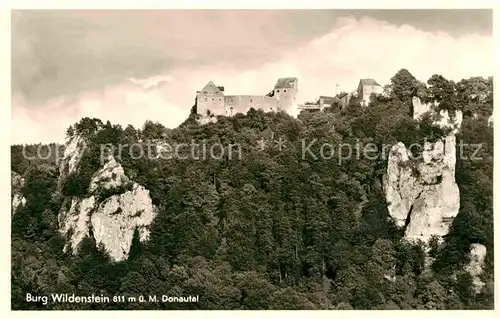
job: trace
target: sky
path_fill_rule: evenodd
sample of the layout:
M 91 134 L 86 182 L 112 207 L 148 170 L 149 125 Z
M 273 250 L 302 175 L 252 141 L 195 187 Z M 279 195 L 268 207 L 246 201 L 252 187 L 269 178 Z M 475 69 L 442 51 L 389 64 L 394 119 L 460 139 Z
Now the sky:
M 342 91 L 353 91 L 361 78 L 374 78 L 384 86 L 400 68 L 406 68 L 418 79 L 425 82 L 434 73 L 456 81 L 474 76 L 493 76 L 493 59 L 492 10 L 445 10 L 141 10 L 12 10 L 11 23 L 11 63 L 12 107 L 11 138 L 13 144 L 63 142 L 67 127 L 85 117 L 96 117 L 114 124 L 141 126 L 149 119 L 173 129 L 186 119 L 194 103 L 195 93 L 210 81 L 225 87 L 226 94 L 265 94 L 271 91 L 278 77 L 298 77 L 299 101 L 311 100 L 320 95 L 334 95 L 337 83 Z

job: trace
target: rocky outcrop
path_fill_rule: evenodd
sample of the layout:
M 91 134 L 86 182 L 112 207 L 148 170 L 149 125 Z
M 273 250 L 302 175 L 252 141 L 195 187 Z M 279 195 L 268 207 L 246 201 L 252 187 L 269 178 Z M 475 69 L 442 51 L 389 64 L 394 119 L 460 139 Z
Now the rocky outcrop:
M 462 122 L 462 112 L 457 112 L 451 117 L 447 111 L 441 111 L 440 118 L 435 124 L 453 129 L 449 135 L 433 143 L 425 142 L 420 156 L 413 157 L 411 152 L 404 144 L 400 142 L 393 146 L 389 155 L 387 171 L 383 179 L 383 184 L 389 213 L 399 227 L 405 227 L 405 239 L 412 241 L 421 240 L 427 243 L 434 234 L 440 237 L 447 234 L 454 217 L 459 213 L 460 203 L 459 188 L 455 181 L 456 149 L 456 142 L 455 135 Z M 414 98 L 414 117 L 418 120 L 425 113 L 433 109 L 429 104 L 422 104 L 418 98 Z
M 93 196 L 83 199 L 76 198 L 71 199 L 71 205 L 68 210 L 64 209 L 61 210 L 58 217 L 60 232 L 66 236 L 69 242 L 64 249 L 65 253 L 70 245 L 73 252 L 76 253 L 78 246 L 82 241 L 85 238 L 90 236 L 89 222 L 91 214 L 95 208 L 95 197 Z
M 148 190 L 141 186 L 134 183 L 133 189 L 120 195 L 115 195 L 108 198 L 103 202 L 99 206 L 91 216 L 91 222 L 94 238 L 98 244 L 102 243 L 115 261 L 123 260 L 127 258 L 129 253 L 135 228 L 139 230 L 140 241 L 147 241 L 149 234 L 149 226 L 156 216 L 156 212 L 153 206 Z
M 72 136 L 69 140 L 65 145 L 64 152 L 62 160 L 60 164 L 60 176 L 67 176 L 75 171 L 83 155 L 84 151 L 86 147 L 86 140 L 82 136 L 75 134 L 77 135 Z
M 420 119 L 423 115 L 432 111 L 433 106 L 437 106 L 440 104 L 438 103 L 423 103 L 419 97 L 415 96 L 414 96 L 412 100 L 413 110 L 413 118 L 416 119 Z
M 405 238 L 412 240 L 420 239 L 425 242 L 429 240 L 432 235 L 442 236 L 447 234 L 453 218 L 458 214 L 460 201 L 459 190 L 454 178 L 455 170 L 455 136 L 447 136 L 444 142 L 440 140 L 435 143 L 425 143 L 421 158 L 411 158 L 411 154 L 401 142 L 393 146 L 389 156 L 387 172 L 383 181 L 389 212 L 399 227 L 406 227 Z
M 463 119 L 463 115 L 462 111 L 458 110 L 453 115 L 446 110 L 437 110 L 438 105 L 439 107 L 439 102 L 430 103 L 424 103 L 417 97 L 413 97 L 412 103 L 413 105 L 413 117 L 416 121 L 420 119 L 426 114 L 438 115 L 436 120 L 434 122 L 435 125 L 438 125 L 443 128 L 447 127 L 452 129 L 451 134 L 456 134 L 461 125 Z
M 197 123 L 201 125 L 205 125 L 211 123 L 215 123 L 217 122 L 217 118 L 215 116 L 211 115 L 209 116 L 201 116 L 196 119 Z
M 410 166 L 410 153 L 401 141 L 392 147 L 388 159 L 387 173 L 383 176 L 383 185 L 385 192 L 389 213 L 394 220 L 397 226 L 404 227 L 409 213 L 415 200 L 422 190 L 420 185 L 417 181 L 416 175 Z
M 139 232 L 141 242 L 147 240 L 149 233 L 149 227 L 156 215 L 156 210 L 149 195 L 149 191 L 142 186 L 132 181 L 126 176 L 122 167 L 111 154 L 104 162 L 103 167 L 93 174 L 89 185 L 88 196 L 84 198 L 76 197 L 67 199 L 59 214 L 59 231 L 69 240 L 64 250 L 67 251 L 70 247 L 75 254 L 79 245 L 85 237 L 93 237 L 98 245 L 102 245 L 106 251 L 115 262 L 127 259 L 129 254 L 133 236 L 136 228 Z M 74 142 L 80 139 L 69 140 L 69 144 L 75 143 L 61 163 L 61 171 L 69 174 L 77 171 L 77 164 L 84 151 L 77 146 L 83 144 Z M 66 174 L 60 178 L 67 178 Z
M 23 188 L 25 182 L 24 178 L 16 172 L 12 171 L 11 174 L 11 199 L 12 209 L 11 213 L 13 216 L 18 209 L 26 204 L 26 198 L 23 196 L 22 191 L 22 186 Z
M 484 245 L 475 243 L 470 245 L 469 259 L 469 263 L 466 265 L 465 270 L 471 275 L 473 282 L 473 288 L 476 293 L 480 293 L 485 284 L 481 279 L 481 275 L 483 271 L 484 262 L 487 251 L 486 247 Z
M 122 186 L 130 181 L 125 174 L 123 169 L 121 165 L 117 162 L 113 156 L 108 156 L 103 167 L 99 171 L 95 173 L 90 182 L 89 191 L 93 192 L 100 188 L 108 190 Z

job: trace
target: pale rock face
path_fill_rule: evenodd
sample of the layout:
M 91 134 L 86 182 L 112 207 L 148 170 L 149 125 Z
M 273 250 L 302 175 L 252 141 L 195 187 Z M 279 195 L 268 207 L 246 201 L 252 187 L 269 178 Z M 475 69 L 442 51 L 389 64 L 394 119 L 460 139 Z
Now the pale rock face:
M 432 149 L 424 150 L 422 155 L 423 161 L 418 163 L 418 159 L 408 159 L 408 153 L 404 156 L 398 156 L 402 153 L 408 152 L 402 143 L 393 146 L 393 152 L 389 155 L 387 175 L 384 180 L 384 186 L 389 213 L 395 220 L 397 225 L 401 227 L 405 225 L 409 215 L 409 222 L 406 228 L 405 237 L 410 240 L 420 240 L 427 242 L 432 235 L 442 236 L 448 233 L 453 218 L 458 214 L 460 200 L 458 186 L 455 182 L 455 136 L 448 136 L 445 140 L 444 146 L 442 141 L 437 141 Z
M 20 175 L 13 171 L 12 170 L 11 177 L 11 184 L 12 200 L 11 205 L 12 203 L 12 209 L 11 213 L 13 216 L 18 209 L 26 204 L 26 198 L 22 195 L 21 190 L 24 185 L 25 181 Z
M 120 187 L 129 181 L 123 170 L 122 166 L 117 162 L 113 156 L 109 156 L 106 161 L 106 164 L 97 172 L 96 172 L 91 180 L 90 185 L 89 191 L 92 192 L 101 187 L 108 190 L 114 188 Z
M 483 271 L 484 261 L 487 252 L 487 248 L 484 245 L 475 243 L 470 245 L 469 259 L 469 263 L 466 265 L 465 269 L 471 276 L 473 280 L 473 286 L 476 293 L 480 293 L 485 284 L 480 277 Z
M 463 115 L 462 111 L 458 110 L 456 111 L 454 116 L 451 116 L 447 110 L 440 110 L 440 120 L 436 123 L 435 124 L 439 125 L 441 127 L 448 127 L 453 129 L 452 133 L 450 134 L 455 134 L 459 131 L 458 130 L 460 127 L 463 120 Z
M 455 181 L 456 149 L 456 141 L 454 133 L 458 130 L 462 121 L 461 112 L 456 112 L 455 117 L 450 119 L 447 112 L 442 112 L 441 120 L 435 124 L 452 128 L 452 132 L 446 137 L 433 143 L 425 142 L 420 158 L 414 158 L 404 144 L 400 142 L 393 146 L 389 155 L 387 171 L 383 180 L 383 184 L 389 213 L 398 227 L 405 227 L 405 238 L 410 241 L 422 240 L 427 243 L 434 234 L 441 237 L 448 233 L 451 223 L 458 213 L 460 206 L 459 188 Z M 414 117 L 419 118 L 424 113 L 432 109 L 429 104 L 422 104 L 418 98 L 414 98 Z
M 217 118 L 213 116 L 202 116 L 201 118 L 196 121 L 201 125 L 205 125 L 211 123 L 215 123 L 217 122 Z
M 439 120 L 434 123 L 442 127 L 447 127 L 453 129 L 452 134 L 456 134 L 463 120 L 463 112 L 458 109 L 452 117 L 447 110 L 439 110 Z M 418 121 L 424 114 L 434 112 L 434 107 L 439 106 L 439 102 L 429 103 L 422 103 L 419 97 L 414 96 L 412 100 L 413 108 L 413 118 Z
M 58 217 L 60 232 L 68 236 L 69 236 L 70 245 L 74 253 L 76 253 L 78 246 L 85 237 L 89 236 L 89 229 L 90 213 L 94 210 L 95 202 L 94 196 L 84 199 L 72 198 L 69 210 L 61 210 Z M 67 244 L 64 248 L 65 253 L 67 251 L 68 247 Z
M 18 209 L 26 204 L 26 200 L 22 195 L 18 194 L 14 194 L 14 196 L 12 200 L 12 215 L 15 214 L 15 213 Z
M 431 111 L 433 103 L 422 103 L 419 97 L 415 96 L 414 96 L 412 100 L 413 108 L 413 115 L 414 119 L 418 119 L 423 116 L 422 115 Z
M 393 218 L 397 226 L 402 227 L 405 225 L 408 213 L 414 201 L 421 191 L 422 186 L 417 183 L 417 178 L 414 176 L 410 167 L 400 165 L 400 163 L 409 163 L 409 152 L 403 143 L 401 142 L 393 146 L 389 155 L 387 173 L 383 179 L 383 185 L 385 190 L 389 213 Z
M 67 176 L 75 171 L 82 157 L 84 150 L 86 146 L 85 140 L 79 135 L 77 134 L 72 137 L 69 140 L 66 144 L 65 147 L 62 161 L 60 165 L 60 176 Z
M 133 235 L 136 228 L 138 229 L 141 241 L 147 241 L 149 233 L 149 227 L 156 215 L 156 210 L 149 195 L 149 191 L 139 184 L 131 182 L 125 174 L 121 165 L 117 163 L 113 156 L 109 156 L 103 167 L 94 174 L 89 185 L 89 198 L 83 198 L 73 197 L 69 208 L 63 206 L 58 216 L 60 232 L 66 236 L 69 241 L 65 248 L 66 252 L 69 246 L 75 254 L 79 245 L 86 236 L 93 236 L 97 244 L 101 244 L 115 262 L 127 259 L 130 249 Z M 72 150 L 61 164 L 61 172 L 65 169 L 63 165 L 67 166 L 69 172 L 75 171 L 76 164 L 83 153 L 83 149 L 78 149 L 84 144 L 73 142 L 80 139 L 76 138 L 69 141 L 76 148 Z M 99 200 L 99 189 L 113 189 L 130 184 L 131 190 Z
M 98 209 L 91 217 L 91 221 L 94 237 L 97 243 L 102 243 L 111 256 L 116 261 L 127 259 L 130 249 L 133 235 L 136 228 L 138 228 L 141 242 L 147 240 L 149 235 L 148 227 L 152 222 L 156 215 L 148 190 L 138 184 L 134 184 L 133 190 L 120 195 L 115 195 L 110 197 L 100 204 Z

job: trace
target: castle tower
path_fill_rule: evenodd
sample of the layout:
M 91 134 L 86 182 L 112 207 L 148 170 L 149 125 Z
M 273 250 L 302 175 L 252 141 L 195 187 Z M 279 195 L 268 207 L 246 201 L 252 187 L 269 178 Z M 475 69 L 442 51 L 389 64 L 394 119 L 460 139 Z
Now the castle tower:
M 209 112 L 213 114 L 224 114 L 225 110 L 224 99 L 224 87 L 220 86 L 216 86 L 211 80 L 201 91 L 197 91 L 197 114 L 204 116 L 208 116 Z
M 274 97 L 278 100 L 277 105 L 277 110 L 288 110 L 292 108 L 292 106 L 296 105 L 296 98 L 298 90 L 298 79 L 294 77 L 289 77 L 287 78 L 279 78 L 274 88 Z
M 363 106 L 367 106 L 370 102 L 370 97 L 372 93 L 379 94 L 383 93 L 383 88 L 373 79 L 361 79 L 358 86 L 358 97 L 361 101 L 361 105 Z

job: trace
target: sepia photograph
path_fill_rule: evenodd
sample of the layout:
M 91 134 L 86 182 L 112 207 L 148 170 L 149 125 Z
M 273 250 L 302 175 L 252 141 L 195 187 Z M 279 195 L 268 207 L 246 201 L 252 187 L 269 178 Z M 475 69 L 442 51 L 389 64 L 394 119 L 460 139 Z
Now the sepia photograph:
M 16 9 L 10 11 L 11 114 L 10 121 L 10 310 L 333 310 L 414 310 L 494 310 L 493 137 L 493 9 L 93 9 Z

